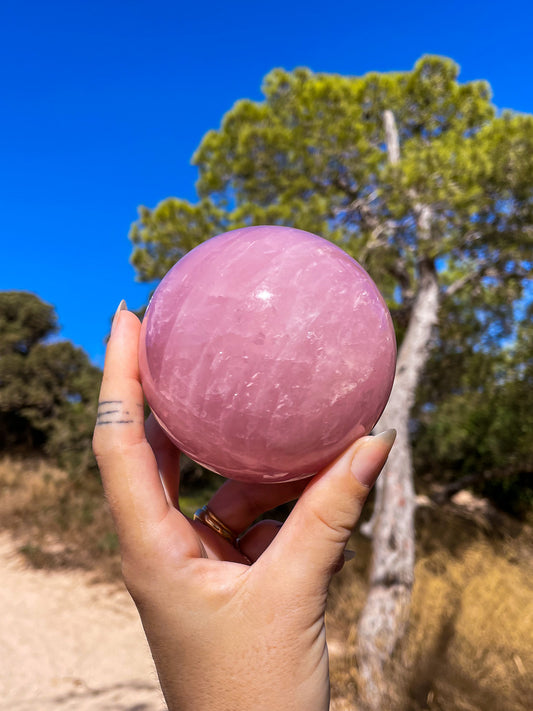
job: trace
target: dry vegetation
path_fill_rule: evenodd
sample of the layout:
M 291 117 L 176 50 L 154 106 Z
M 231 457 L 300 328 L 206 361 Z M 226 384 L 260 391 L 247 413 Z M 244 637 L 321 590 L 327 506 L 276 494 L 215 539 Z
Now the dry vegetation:
M 390 700 L 389 711 L 531 711 L 533 694 L 533 533 L 530 527 L 498 516 L 473 515 L 462 506 L 448 505 L 438 508 L 424 506 L 418 509 L 418 553 L 411 625 L 401 650 L 391 662 L 390 672 L 397 680 L 397 697 Z M 62 472 L 38 459 L 29 461 L 6 458 L 0 462 L 0 522 L 14 532 L 31 564 L 41 567 L 85 567 L 104 579 L 119 575 L 118 545 L 98 480 L 72 481 Z M 354 657 L 356 619 L 364 602 L 370 543 L 357 534 L 352 542 L 358 556 L 337 576 L 332 587 L 328 617 L 333 687 L 337 694 L 332 703 L 333 711 L 354 711 L 357 694 L 357 670 Z
M 11 530 L 18 540 L 20 550 L 33 566 L 41 568 L 81 568 L 93 571 L 100 580 L 116 580 L 120 574 L 119 545 L 99 478 L 90 474 L 74 479 L 39 456 L 32 459 L 5 456 L 0 461 L 0 526 Z M 184 496 L 181 501 L 182 509 L 188 516 L 208 499 L 212 490 L 199 488 L 193 495 Z
M 530 528 L 501 517 L 483 520 L 458 507 L 448 505 L 441 508 L 421 508 L 418 513 L 418 549 L 411 624 L 401 651 L 391 662 L 389 673 L 396 676 L 398 696 L 389 702 L 391 710 L 418 711 L 425 709 L 444 711 L 531 711 L 533 695 L 533 533 Z M 333 686 L 341 692 L 331 708 L 335 711 L 354 709 L 357 692 L 357 670 L 354 659 L 356 619 L 364 601 L 366 586 L 365 575 L 370 553 L 369 541 L 356 536 L 353 544 L 361 555 L 343 570 L 333 585 L 329 615 L 330 630 L 334 639 L 348 636 L 348 647 L 333 644 L 331 658 Z
M 38 457 L 31 460 L 6 457 L 0 461 L 0 519 L 3 528 L 10 528 L 19 542 L 20 550 L 34 567 L 55 568 L 79 567 L 94 571 L 101 577 L 109 579 L 119 575 L 118 541 L 115 533 L 99 480 L 89 477 L 82 480 L 73 480 L 62 471 Z

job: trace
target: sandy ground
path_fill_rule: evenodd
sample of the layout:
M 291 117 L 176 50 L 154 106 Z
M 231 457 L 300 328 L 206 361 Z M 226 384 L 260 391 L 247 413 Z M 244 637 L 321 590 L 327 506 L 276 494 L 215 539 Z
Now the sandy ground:
M 91 583 L 90 575 L 79 571 L 48 571 L 30 569 L 16 551 L 16 545 L 8 534 L 1 532 L 0 537 L 0 710 L 16 711 L 161 711 L 165 709 L 149 650 L 133 604 L 126 591 L 121 587 Z

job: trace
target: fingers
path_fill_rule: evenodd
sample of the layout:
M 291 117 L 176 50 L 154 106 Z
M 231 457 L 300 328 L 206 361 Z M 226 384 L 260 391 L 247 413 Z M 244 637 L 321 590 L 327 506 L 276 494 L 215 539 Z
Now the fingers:
M 209 509 L 231 530 L 237 535 L 244 531 L 245 535 L 240 537 L 238 549 L 198 522 L 193 522 L 194 529 L 202 539 L 205 550 L 210 557 L 238 562 L 254 562 L 274 538 L 282 523 L 274 521 L 262 521 L 248 530 L 252 523 L 263 513 L 298 497 L 307 484 L 308 480 L 303 480 L 278 484 L 251 484 L 228 479 L 208 502 Z M 179 509 L 179 467 L 177 463 L 179 452 L 167 436 L 153 415 L 150 415 L 145 424 L 146 437 L 154 452 L 169 504 Z
M 252 563 L 256 561 L 268 547 L 277 535 L 283 523 L 272 520 L 265 520 L 259 522 L 250 528 L 239 540 L 239 549 Z
M 122 309 L 116 316 L 108 345 L 99 401 L 98 416 L 93 439 L 93 447 L 98 463 L 107 497 L 123 549 L 136 551 L 142 548 L 150 535 L 167 514 L 169 507 L 158 471 L 158 466 L 152 450 L 145 437 L 143 399 L 138 369 L 138 347 L 140 323 L 136 316 Z
M 288 591 L 296 589 L 325 596 L 330 579 L 336 568 L 373 484 L 385 463 L 395 438 L 395 430 L 389 430 L 377 436 L 361 438 L 332 464 L 324 470 L 311 481 L 272 544 L 258 562 L 272 567 L 281 571 Z
M 250 525 L 261 515 L 283 504 L 298 498 L 309 482 L 309 478 L 292 482 L 285 482 L 277 484 L 255 484 L 231 480 L 227 480 L 213 496 L 209 502 L 209 508 L 237 535 L 247 530 Z
M 179 451 L 167 436 L 155 418 L 151 413 L 145 423 L 145 431 L 147 439 L 155 455 L 159 471 L 167 496 L 169 504 L 179 510 L 179 486 L 180 482 L 179 459 Z

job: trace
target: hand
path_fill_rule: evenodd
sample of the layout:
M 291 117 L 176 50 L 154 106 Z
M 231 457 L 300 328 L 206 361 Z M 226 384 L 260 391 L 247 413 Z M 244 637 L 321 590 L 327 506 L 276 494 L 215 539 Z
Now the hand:
M 284 525 L 264 521 L 249 529 L 236 547 L 199 520 L 191 522 L 178 508 L 179 481 L 178 452 L 152 418 L 143 423 L 143 395 L 138 372 L 139 321 L 131 312 L 121 310 L 116 316 L 108 346 L 93 445 L 120 541 L 125 582 L 139 610 L 169 711 L 324 711 L 329 708 L 329 678 L 324 616 L 329 581 L 342 564 L 344 549 L 370 490 L 386 460 L 394 439 L 393 429 L 376 437 L 363 437 L 310 481 L 255 486 L 228 480 L 209 502 L 209 508 L 234 532 L 246 531 L 258 515 L 285 501 L 301 496 Z

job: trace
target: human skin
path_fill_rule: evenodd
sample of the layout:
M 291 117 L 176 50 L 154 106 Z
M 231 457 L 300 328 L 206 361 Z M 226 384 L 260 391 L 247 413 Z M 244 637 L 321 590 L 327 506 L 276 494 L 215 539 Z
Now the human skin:
M 208 503 L 212 511 L 236 532 L 247 531 L 241 539 L 239 550 L 199 521 L 191 521 L 179 511 L 179 453 L 152 418 L 143 421 L 143 396 L 138 369 L 139 319 L 127 310 L 117 311 L 107 351 L 93 446 L 120 542 L 125 583 L 139 611 L 169 711 L 273 711 L 324 711 L 329 708 L 329 671 L 324 618 L 328 587 L 334 573 L 342 566 L 345 547 L 370 490 L 384 464 L 394 441 L 394 429 L 375 437 L 362 437 L 311 480 L 269 485 L 227 481 Z M 249 528 L 259 514 L 297 497 L 297 502 L 284 525 L 265 521 Z

